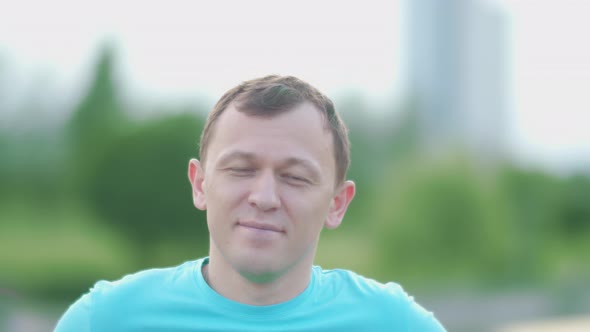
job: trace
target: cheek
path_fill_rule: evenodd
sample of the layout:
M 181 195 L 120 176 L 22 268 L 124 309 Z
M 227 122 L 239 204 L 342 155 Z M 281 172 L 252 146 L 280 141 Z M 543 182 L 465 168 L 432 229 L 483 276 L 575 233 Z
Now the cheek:
M 206 189 L 206 195 L 208 207 L 220 207 L 224 208 L 232 205 L 247 195 L 247 187 L 244 182 L 229 181 L 222 179 L 215 179 L 208 183 Z
M 319 191 L 294 191 L 292 190 L 283 192 L 282 197 L 285 203 L 284 206 L 293 219 L 299 220 L 301 222 L 318 224 L 322 225 L 328 213 L 331 199 L 330 193 Z

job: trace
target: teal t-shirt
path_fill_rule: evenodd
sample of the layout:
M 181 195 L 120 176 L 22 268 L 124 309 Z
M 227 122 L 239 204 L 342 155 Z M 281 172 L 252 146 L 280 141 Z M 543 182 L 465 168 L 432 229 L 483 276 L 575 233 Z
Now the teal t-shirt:
M 311 280 L 307 288 L 295 298 L 279 304 L 264 306 L 255 306 L 239 303 L 223 297 L 208 286 L 201 272 L 201 265 L 208 263 L 208 257 L 194 261 L 190 261 L 174 268 L 152 269 L 127 276 L 115 282 L 99 281 L 91 290 L 72 305 L 61 318 L 56 327 L 55 332 L 87 332 L 107 331 L 111 332 L 152 331 L 233 331 L 248 332 L 277 331 L 402 331 L 437 332 L 445 330 L 431 313 L 422 308 L 395 283 L 382 284 L 346 270 L 323 270 L 315 265 L 312 270 Z

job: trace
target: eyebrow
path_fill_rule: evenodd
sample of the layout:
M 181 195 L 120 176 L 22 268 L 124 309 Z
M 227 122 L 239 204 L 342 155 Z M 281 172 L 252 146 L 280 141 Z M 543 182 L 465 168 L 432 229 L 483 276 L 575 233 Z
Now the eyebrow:
M 235 159 L 239 159 L 252 160 L 256 159 L 256 158 L 255 154 L 247 152 L 241 151 L 233 151 L 231 152 L 221 156 L 218 161 L 217 163 L 221 165 L 231 161 Z
M 300 158 L 294 157 L 290 157 L 284 162 L 285 166 L 285 167 L 296 166 L 300 166 L 304 168 L 309 172 L 311 177 L 316 180 L 320 180 L 321 176 L 319 175 L 321 174 L 318 166 L 314 163 L 308 160 Z
M 312 177 L 319 180 L 321 173 L 318 166 L 313 162 L 306 159 L 295 157 L 290 157 L 285 160 L 281 162 L 282 167 L 299 166 L 303 167 L 310 172 Z M 250 152 L 240 151 L 233 151 L 221 156 L 218 160 L 218 165 L 223 165 L 233 160 L 238 159 L 243 159 L 249 161 L 253 161 L 257 159 L 256 154 Z

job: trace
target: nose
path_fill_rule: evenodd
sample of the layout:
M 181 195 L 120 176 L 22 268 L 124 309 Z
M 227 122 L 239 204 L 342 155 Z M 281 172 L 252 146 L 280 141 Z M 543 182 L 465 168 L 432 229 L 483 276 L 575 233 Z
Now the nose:
M 276 188 L 277 183 L 272 172 L 264 172 L 258 177 L 253 185 L 252 189 L 248 198 L 248 202 L 252 205 L 263 211 L 267 211 L 279 208 L 281 205 L 281 201 Z

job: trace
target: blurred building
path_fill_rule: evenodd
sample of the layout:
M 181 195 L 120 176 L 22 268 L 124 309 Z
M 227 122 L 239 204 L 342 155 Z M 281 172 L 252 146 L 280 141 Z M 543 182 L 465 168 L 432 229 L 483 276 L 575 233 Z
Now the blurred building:
M 405 39 L 407 54 L 407 80 L 410 98 L 417 113 L 419 136 L 424 148 L 431 152 L 444 152 L 451 148 L 462 148 L 486 159 L 496 159 L 502 156 L 506 150 L 507 138 L 507 117 L 509 102 L 508 24 L 506 15 L 496 1 L 486 0 L 406 0 L 405 5 L 406 14 Z

